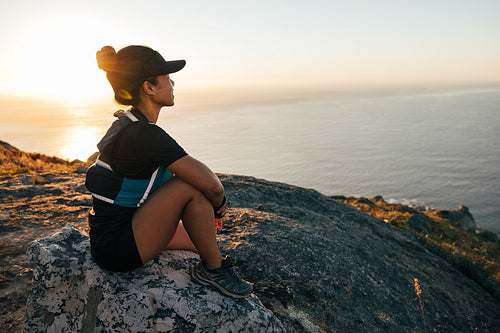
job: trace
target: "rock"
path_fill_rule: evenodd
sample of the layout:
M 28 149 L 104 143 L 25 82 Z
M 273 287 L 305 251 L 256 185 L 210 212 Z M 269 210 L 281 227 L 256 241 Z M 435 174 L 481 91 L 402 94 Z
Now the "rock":
M 422 232 L 425 234 L 430 234 L 432 231 L 431 225 L 430 227 L 431 220 L 427 215 L 420 213 L 418 214 L 412 215 L 408 221 L 408 225 L 414 230 L 418 232 Z
M 281 323 L 270 311 L 266 309 L 254 295 L 242 300 L 236 300 L 225 296 L 210 288 L 198 285 L 190 280 L 189 269 L 199 260 L 199 256 L 187 251 L 165 251 L 152 262 L 130 273 L 112 273 L 99 268 L 90 257 L 88 237 L 70 224 L 59 232 L 50 237 L 33 242 L 28 251 L 29 258 L 33 266 L 33 288 L 27 304 L 25 327 L 25 332 L 108 332 L 118 330 L 122 332 L 286 332 Z
M 76 174 L 77 173 L 86 173 L 88 169 L 88 167 L 84 165 L 81 165 L 79 166 L 75 169 Z
M 88 163 L 95 163 L 98 157 L 99 157 L 99 153 L 98 151 L 92 154 L 92 155 L 88 157 L 87 162 Z
M 369 200 L 371 200 L 373 202 L 385 202 L 382 196 L 380 195 L 376 195 L 369 198 Z
M 472 215 L 469 211 L 468 207 L 464 206 L 465 205 L 460 205 L 458 211 L 448 210 L 440 210 L 436 211 L 436 215 L 446 220 L 451 224 L 465 230 L 471 231 L 475 231 L 476 227 L 475 221 Z
M 345 201 L 349 199 L 345 196 L 341 195 L 333 195 L 328 197 L 330 197 L 330 198 L 341 201 Z
M 405 213 L 413 214 L 417 214 L 420 212 L 415 209 L 411 207 L 401 204 L 399 204 L 394 207 L 394 211 L 396 211 L 404 214 Z
M 354 202 L 354 205 L 363 204 L 371 206 L 372 206 L 376 205 L 370 200 L 366 198 L 362 197 L 358 199 Z
M 222 252 L 241 259 L 236 262 L 239 272 L 255 285 L 255 293 L 267 308 L 272 309 L 289 332 L 425 332 L 424 324 L 428 332 L 474 332 L 495 332 L 500 325 L 500 302 L 489 293 L 442 258 L 430 252 L 408 231 L 397 229 L 353 207 L 309 189 L 244 176 L 220 175 L 231 208 L 224 220 L 224 228 L 218 237 Z M 414 278 L 418 279 L 424 303 L 425 325 L 415 289 Z
M 460 212 L 465 213 L 463 214 L 468 215 L 472 216 L 469 211 L 468 207 L 464 205 L 460 204 L 458 210 Z
M 484 238 L 488 240 L 493 242 L 497 242 L 498 241 L 498 237 L 497 234 L 491 231 L 486 230 L 481 232 L 480 231 L 479 235 Z
M 416 205 L 411 207 L 417 211 L 421 212 L 425 212 L 429 210 L 429 208 L 424 205 Z
M 2 141 L 0 141 L 0 147 L 1 147 L 7 150 L 12 151 L 19 151 L 19 149 L 13 146 L 6 142 Z

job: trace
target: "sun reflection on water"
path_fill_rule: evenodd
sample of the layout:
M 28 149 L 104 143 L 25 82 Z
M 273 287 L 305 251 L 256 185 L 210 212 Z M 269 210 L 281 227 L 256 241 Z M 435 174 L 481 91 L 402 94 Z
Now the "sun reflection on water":
M 98 150 L 97 149 L 96 145 L 102 136 L 102 129 L 98 127 L 88 126 L 82 126 L 80 127 L 71 127 L 62 137 L 62 143 L 59 150 L 58 156 L 71 160 L 78 159 L 84 161 L 86 161 L 88 157 Z

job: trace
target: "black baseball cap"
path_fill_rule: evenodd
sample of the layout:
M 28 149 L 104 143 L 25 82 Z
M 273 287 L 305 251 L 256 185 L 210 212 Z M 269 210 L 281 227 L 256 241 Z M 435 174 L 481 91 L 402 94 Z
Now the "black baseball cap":
M 159 52 L 155 51 L 150 58 L 150 59 L 145 62 L 142 67 L 144 76 L 149 77 L 174 73 L 179 71 L 184 68 L 186 64 L 186 60 L 173 60 L 167 61 L 163 58 Z
M 186 60 L 175 60 L 167 61 L 162 57 L 160 53 L 148 47 L 139 45 L 133 45 L 122 48 L 117 54 L 112 46 L 106 46 L 96 53 L 96 58 L 98 63 L 98 67 L 109 73 L 116 75 L 125 77 L 146 78 L 173 73 L 181 70 L 186 64 Z

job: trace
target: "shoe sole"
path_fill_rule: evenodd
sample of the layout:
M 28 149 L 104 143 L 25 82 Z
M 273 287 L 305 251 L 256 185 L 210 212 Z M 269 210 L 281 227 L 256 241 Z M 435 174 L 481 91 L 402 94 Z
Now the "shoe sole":
M 191 275 L 195 281 L 203 285 L 208 286 L 212 286 L 216 288 L 225 295 L 228 296 L 235 298 L 245 298 L 251 295 L 252 292 L 249 293 L 245 295 L 242 295 L 234 294 L 228 291 L 216 283 L 210 280 L 207 280 L 197 274 L 196 267 L 197 266 L 193 267 L 191 271 Z

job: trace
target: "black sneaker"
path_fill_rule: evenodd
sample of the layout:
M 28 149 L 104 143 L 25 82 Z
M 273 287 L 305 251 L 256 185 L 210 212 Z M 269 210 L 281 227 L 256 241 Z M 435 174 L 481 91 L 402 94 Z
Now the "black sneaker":
M 244 298 L 249 296 L 253 290 L 252 284 L 240 278 L 234 270 L 230 257 L 226 257 L 223 262 L 221 267 L 214 269 L 209 269 L 201 262 L 195 265 L 191 271 L 192 278 L 197 282 L 203 285 L 211 285 L 219 289 L 224 294 L 236 298 Z

